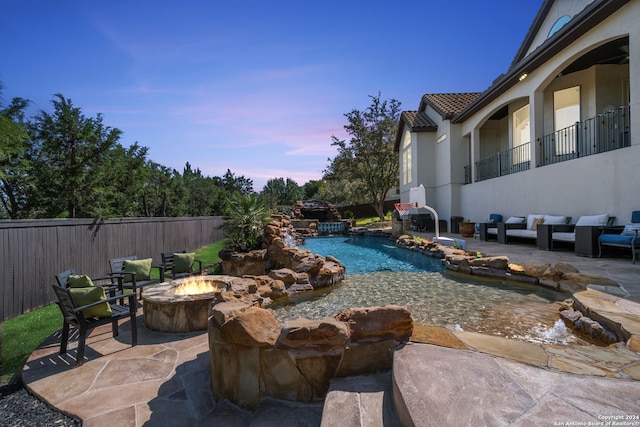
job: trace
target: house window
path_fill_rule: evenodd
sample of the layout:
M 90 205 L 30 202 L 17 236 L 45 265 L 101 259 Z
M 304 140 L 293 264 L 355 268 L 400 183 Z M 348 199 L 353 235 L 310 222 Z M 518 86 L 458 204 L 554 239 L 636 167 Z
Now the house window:
M 513 115 L 513 139 L 512 162 L 513 164 L 517 164 L 527 162 L 530 160 L 530 149 L 528 145 L 530 141 L 530 115 L 529 113 L 530 109 L 528 104 L 523 107 L 515 111 Z
M 550 30 L 547 37 L 548 39 L 561 29 L 564 25 L 568 23 L 571 19 L 568 15 L 564 15 L 559 18 L 554 24 Z
M 576 134 L 575 124 L 580 121 L 580 87 L 576 86 L 554 92 L 554 124 L 556 152 L 557 155 L 570 154 L 575 152 L 577 140 L 575 140 Z
M 406 185 L 412 182 L 412 171 L 411 148 L 411 134 L 407 129 L 404 135 L 402 147 L 402 177 L 401 181 L 402 185 Z

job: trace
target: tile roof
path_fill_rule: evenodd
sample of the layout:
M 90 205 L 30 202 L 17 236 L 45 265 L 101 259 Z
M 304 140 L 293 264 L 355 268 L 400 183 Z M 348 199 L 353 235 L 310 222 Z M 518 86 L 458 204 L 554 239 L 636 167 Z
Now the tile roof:
M 437 111 L 445 120 L 450 119 L 457 114 L 474 101 L 483 93 L 479 92 L 473 92 L 471 93 L 458 93 L 436 94 L 427 94 L 423 95 L 421 103 L 420 110 L 424 111 L 425 104 L 429 105 Z
M 414 132 L 434 131 L 437 130 L 437 126 L 435 122 L 429 118 L 425 112 L 421 111 L 403 111 L 401 115 L 401 120 Z
M 412 132 L 435 132 L 437 129 L 437 124 L 423 111 L 402 111 L 400 118 L 400 123 L 404 123 L 410 130 Z M 397 130 L 396 139 L 394 145 L 394 150 L 398 152 L 404 134 L 403 132 L 404 126 L 400 125 Z

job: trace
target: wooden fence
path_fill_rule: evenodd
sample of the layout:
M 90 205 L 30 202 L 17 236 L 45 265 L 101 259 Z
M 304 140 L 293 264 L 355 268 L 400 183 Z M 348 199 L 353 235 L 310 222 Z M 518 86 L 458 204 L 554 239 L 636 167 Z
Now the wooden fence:
M 2 264 L 0 275 L 0 322 L 53 302 L 55 298 L 50 285 L 55 282 L 55 274 L 72 267 L 77 273 L 97 277 L 109 272 L 108 259 L 134 255 L 140 258 L 153 258 L 154 263 L 160 264 L 160 253 L 175 250 L 194 250 L 225 238 L 219 227 L 222 222 L 221 217 L 194 217 L 190 218 L 126 218 L 103 220 L 81 219 L 23 220 L 0 220 L 0 257 Z

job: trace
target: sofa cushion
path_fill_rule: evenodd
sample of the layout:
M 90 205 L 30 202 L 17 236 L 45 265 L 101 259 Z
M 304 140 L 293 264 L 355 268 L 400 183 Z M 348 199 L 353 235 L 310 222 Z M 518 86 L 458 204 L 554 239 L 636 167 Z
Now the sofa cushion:
M 532 229 L 533 231 L 537 231 L 538 225 L 545 223 L 545 222 L 544 218 L 539 218 L 533 221 Z
M 510 217 L 504 222 L 507 224 L 522 224 L 525 222 L 525 218 L 523 217 Z
M 624 228 L 621 234 L 623 235 L 630 236 L 635 236 L 640 235 L 640 223 L 627 223 L 624 227 Z
M 516 237 L 532 239 L 537 239 L 537 231 L 526 229 L 507 229 L 506 232 L 507 235 L 512 237 Z
M 607 225 L 608 219 L 609 218 L 608 214 L 598 214 L 600 215 L 581 216 L 576 223 L 576 226 L 603 226 Z
M 527 217 L 527 227 L 525 227 L 529 230 L 533 230 L 533 225 L 535 220 L 544 218 L 545 215 L 543 214 L 529 214 Z
M 564 216 L 545 215 L 544 218 L 544 224 L 558 225 L 567 223 L 567 218 L 568 217 Z

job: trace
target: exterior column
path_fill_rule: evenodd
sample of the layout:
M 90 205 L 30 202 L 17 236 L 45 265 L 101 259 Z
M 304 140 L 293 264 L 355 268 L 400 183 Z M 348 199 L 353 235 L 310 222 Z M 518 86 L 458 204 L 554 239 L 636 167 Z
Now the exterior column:
M 538 143 L 537 139 L 544 135 L 544 93 L 537 89 L 530 98 L 530 120 L 531 142 L 530 149 L 531 161 L 530 168 L 533 169 L 540 163 L 538 160 Z
M 637 26 L 629 32 L 629 51 L 630 105 L 630 125 L 631 145 L 640 145 L 640 28 Z
M 476 182 L 476 162 L 478 159 L 478 155 L 480 152 L 480 132 L 478 127 L 473 129 L 470 135 L 471 153 L 471 182 L 474 183 Z

